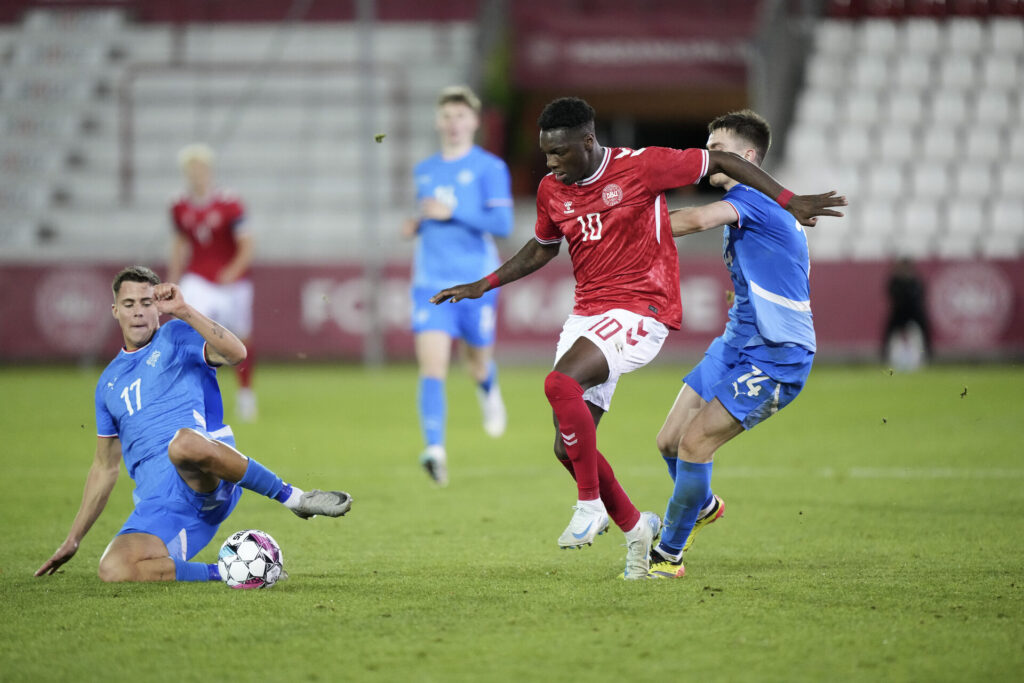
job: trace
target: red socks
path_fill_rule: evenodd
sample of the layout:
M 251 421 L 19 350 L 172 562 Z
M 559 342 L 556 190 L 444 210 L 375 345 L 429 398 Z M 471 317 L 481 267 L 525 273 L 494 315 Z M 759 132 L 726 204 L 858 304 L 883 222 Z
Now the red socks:
M 579 383 L 561 372 L 553 371 L 545 379 L 545 392 L 558 421 L 560 434 L 571 462 L 562 462 L 578 482 L 578 500 L 590 500 L 600 497 L 604 503 L 609 515 L 622 530 L 627 531 L 635 526 L 640 514 L 617 481 L 610 465 L 596 447 L 596 428 L 591 414 L 583 398 L 583 389 Z

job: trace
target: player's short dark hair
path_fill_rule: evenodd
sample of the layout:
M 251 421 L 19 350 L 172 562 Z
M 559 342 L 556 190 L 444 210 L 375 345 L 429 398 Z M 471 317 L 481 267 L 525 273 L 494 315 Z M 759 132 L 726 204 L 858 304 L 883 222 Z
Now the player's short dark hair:
M 160 284 L 161 281 L 154 271 L 149 268 L 144 266 L 135 265 L 124 268 L 115 277 L 112 284 L 112 291 L 116 298 L 122 283 L 126 281 L 138 282 L 143 283 L 147 282 L 153 285 Z
M 732 131 L 735 135 L 749 142 L 758 154 L 758 164 L 764 159 L 770 147 L 771 141 L 771 129 L 767 120 L 752 110 L 744 109 L 719 116 L 708 124 L 708 132 L 712 133 L 721 129 Z
M 584 99 L 573 97 L 563 97 L 550 102 L 545 106 L 538 119 L 537 124 L 541 131 L 563 128 L 574 129 L 589 125 L 592 129 L 595 118 L 595 110 Z
M 481 101 L 469 86 L 460 85 L 446 87 L 439 93 L 437 104 L 438 107 L 451 103 L 463 104 L 469 107 L 475 112 L 479 114 L 481 110 Z

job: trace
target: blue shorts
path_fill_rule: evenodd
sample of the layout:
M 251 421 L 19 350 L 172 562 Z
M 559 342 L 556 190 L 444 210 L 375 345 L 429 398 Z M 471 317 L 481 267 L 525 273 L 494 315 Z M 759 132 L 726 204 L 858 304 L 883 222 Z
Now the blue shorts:
M 213 492 L 202 494 L 191 489 L 174 468 L 169 468 L 165 473 L 161 485 L 166 494 L 159 498 L 140 499 L 118 534 L 145 533 L 159 537 L 165 543 L 172 558 L 189 560 L 208 544 L 217 532 L 219 526 L 234 509 L 243 491 L 237 484 L 223 480 Z
M 793 401 L 802 389 L 810 372 L 813 353 L 809 352 L 808 361 L 793 367 L 787 367 L 786 377 L 800 377 L 796 382 L 778 382 L 758 366 L 758 360 L 742 350 L 727 344 L 719 337 L 709 347 L 703 359 L 684 379 L 684 383 L 695 391 L 707 402 L 717 397 L 725 408 L 748 430 L 766 419 Z
M 463 339 L 468 344 L 475 347 L 486 347 L 494 345 L 496 321 L 497 299 L 497 290 L 490 290 L 478 299 L 465 299 L 453 304 L 448 301 L 438 306 L 428 301 L 436 291 L 429 288 L 416 287 L 412 291 L 412 332 L 417 333 L 429 331 L 441 331 L 456 339 Z

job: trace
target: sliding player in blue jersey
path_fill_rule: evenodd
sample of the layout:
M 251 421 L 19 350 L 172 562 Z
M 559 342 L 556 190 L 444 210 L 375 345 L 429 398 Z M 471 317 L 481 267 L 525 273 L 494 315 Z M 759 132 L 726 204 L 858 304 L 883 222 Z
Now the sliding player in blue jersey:
M 121 459 L 134 483 L 134 511 L 100 558 L 99 575 L 103 581 L 220 580 L 217 565 L 188 561 L 207 545 L 238 502 L 243 487 L 278 501 L 304 519 L 317 515 L 338 517 L 350 510 L 351 496 L 341 491 L 303 491 L 282 481 L 275 473 L 236 450 L 230 426 L 225 425 L 215 367 L 226 364 L 235 365 L 245 359 L 247 349 L 237 337 L 187 304 L 176 284 L 163 284 L 151 269 L 135 266 L 122 270 L 113 281 L 113 313 L 121 328 L 124 347 L 101 375 L 94 395 L 98 442 L 80 506 L 67 537 L 55 553 L 34 574 L 38 576 L 53 574 L 77 552 L 80 542 L 102 512 L 117 481 Z M 161 326 L 159 318 L 162 313 L 176 318 Z
M 435 292 L 462 282 L 476 281 L 500 265 L 492 236 L 505 237 L 512 231 L 513 211 L 509 172 L 505 162 L 474 144 L 474 136 L 479 124 L 480 101 L 468 87 L 456 86 L 443 89 L 438 99 L 437 124 L 442 151 L 419 163 L 414 170 L 419 216 L 406 222 L 403 232 L 407 238 L 418 237 L 412 276 L 412 326 L 420 372 L 418 400 L 421 425 L 425 447 L 419 461 L 434 481 L 442 486 L 447 484 L 447 460 L 445 436 L 447 406 L 445 388 L 453 339 L 463 340 L 469 370 L 477 384 L 485 431 L 494 438 L 503 435 L 506 425 L 506 413 L 499 388 L 493 355 L 497 299 L 496 290 L 461 306 L 433 306 L 428 300 Z
M 711 492 L 712 458 L 719 447 L 789 404 L 800 392 L 810 372 L 816 346 L 810 303 L 807 238 L 800 223 L 784 208 L 788 197 L 771 198 L 720 173 L 710 176 L 710 183 L 728 190 L 722 200 L 707 205 L 678 210 L 670 213 L 675 237 L 724 225 L 723 256 L 734 286 L 734 299 L 724 333 L 713 341 L 702 360 L 684 379 L 684 384 L 656 440 L 675 486 L 667 505 L 660 543 L 652 550 L 650 578 L 676 578 L 684 575 L 682 556 L 698 530 L 721 517 L 725 503 Z M 709 124 L 708 149 L 734 153 L 760 166 L 770 145 L 770 127 L 764 119 L 749 109 L 720 116 Z

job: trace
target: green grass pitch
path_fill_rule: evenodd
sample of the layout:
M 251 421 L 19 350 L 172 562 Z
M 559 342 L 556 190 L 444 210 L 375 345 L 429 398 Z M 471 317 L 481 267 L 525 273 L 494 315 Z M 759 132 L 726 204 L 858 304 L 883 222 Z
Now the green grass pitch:
M 354 494 L 354 508 L 347 518 L 302 520 L 251 492 L 197 560 L 213 561 L 221 540 L 240 528 L 264 528 L 281 543 L 291 578 L 266 591 L 233 591 L 220 584 L 106 585 L 95 577 L 98 558 L 130 509 L 130 481 L 123 472 L 110 503 L 73 560 L 52 578 L 31 575 L 61 542 L 77 509 L 95 443 L 91 395 L 99 369 L 0 368 L 3 560 L 0 569 L 0 681 L 639 681 L 1018 681 L 1024 670 L 1024 368 L 1010 366 L 944 366 L 913 375 L 894 375 L 875 367 L 818 367 L 793 406 L 718 452 L 714 488 L 727 502 L 726 517 L 702 532 L 686 559 L 687 577 L 677 581 L 623 582 L 623 535 L 614 530 L 583 551 L 558 551 L 555 541 L 570 517 L 575 488 L 551 454 L 553 432 L 542 388 L 544 367 L 505 367 L 500 374 L 510 415 L 509 434 L 497 441 L 483 435 L 471 383 L 456 371 L 448 383 L 450 488 L 437 491 L 419 469 L 414 369 L 285 365 L 259 368 L 260 422 L 235 425 L 240 448 L 300 487 L 340 487 Z M 653 440 L 679 385 L 681 365 L 663 363 L 624 377 L 598 440 L 637 506 L 661 513 L 671 486 Z M 228 407 L 232 404 L 234 376 L 221 372 Z

